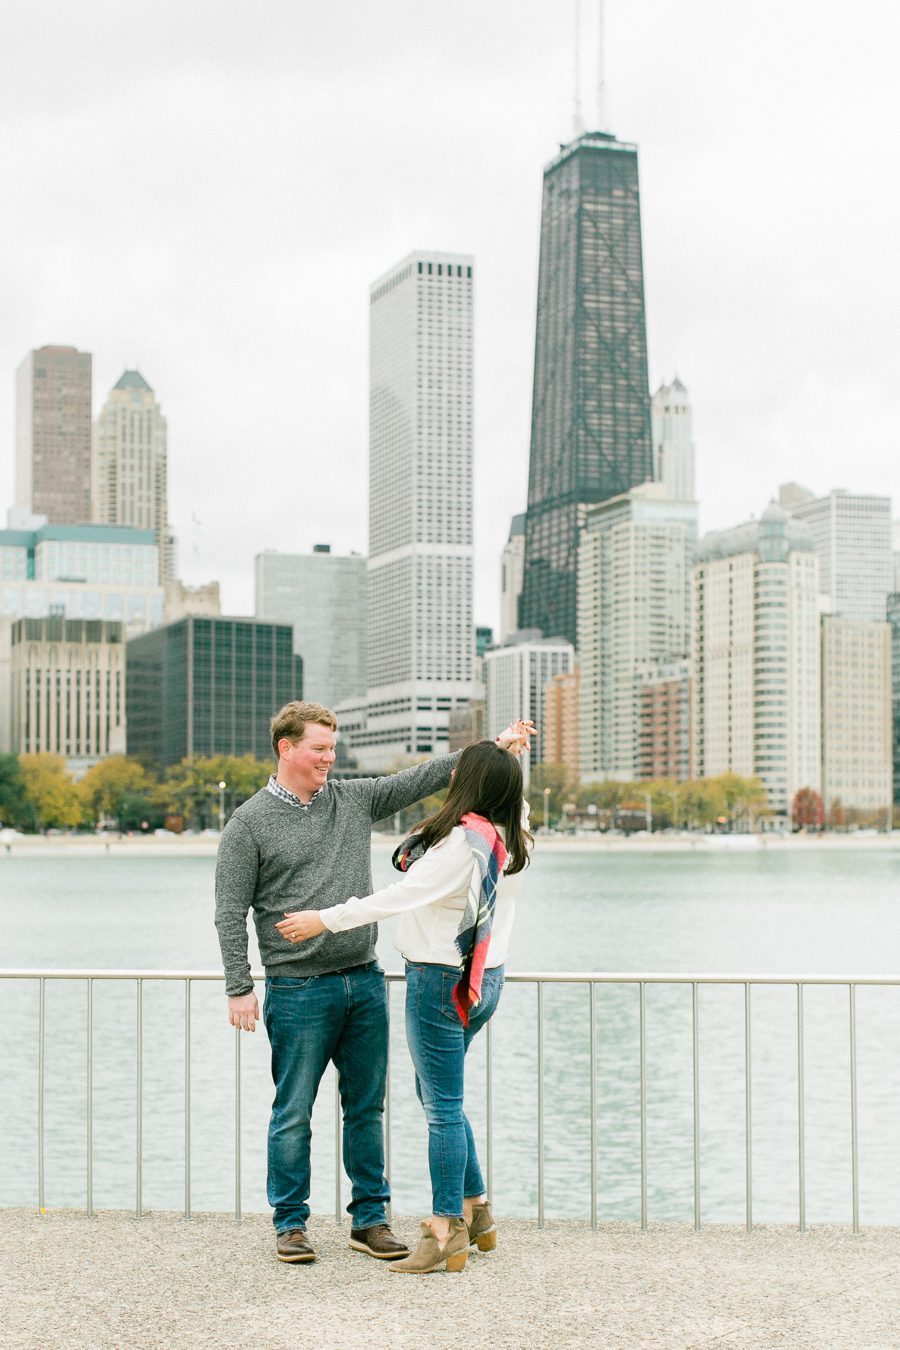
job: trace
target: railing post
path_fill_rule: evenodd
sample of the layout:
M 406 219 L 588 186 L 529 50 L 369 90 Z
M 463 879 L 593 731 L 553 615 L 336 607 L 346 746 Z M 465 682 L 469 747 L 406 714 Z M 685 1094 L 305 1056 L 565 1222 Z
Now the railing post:
M 236 1025 L 235 1030 L 235 1174 L 234 1178 L 235 1194 L 234 1217 L 236 1223 L 240 1224 L 242 1220 L 241 1173 L 241 1153 L 242 1149 L 241 1136 L 241 1027 Z
M 746 1228 L 748 1232 L 752 1231 L 753 1224 L 752 1207 L 752 1073 L 751 1050 L 751 985 L 747 981 L 744 986 L 745 998 L 745 1170 L 745 1200 Z
M 805 1168 L 805 1134 L 804 1027 L 803 985 L 798 981 L 797 986 L 797 1058 L 798 1080 L 798 1176 L 799 1198 L 799 1231 L 803 1234 L 806 1230 L 806 1191 Z
M 342 1146 L 340 1085 L 338 1072 L 335 1066 L 334 1073 L 334 1122 L 335 1210 L 335 1222 L 340 1223 L 342 1218 L 341 1207 L 342 1196 L 341 1191 L 341 1160 Z M 385 1173 L 390 1187 L 390 1160 L 389 1156 L 390 1118 L 389 1102 L 390 1098 L 390 1055 L 389 1053 L 386 1082 L 385 1105 Z
M 489 1019 L 486 1028 L 486 1180 L 488 1198 L 492 1200 L 493 1194 L 493 1104 L 492 1081 L 492 1024 Z
M 597 1090 L 596 1077 L 597 1073 L 596 1052 L 596 985 L 592 980 L 589 985 L 590 1013 L 590 1177 L 591 1193 L 590 1210 L 592 1230 L 596 1230 L 598 1225 L 597 1180 Z
M 852 1221 L 853 1233 L 858 1234 L 860 1230 L 859 1219 L 859 1175 L 857 1097 L 857 1062 L 855 986 L 852 982 L 849 986 L 850 1047 L 851 1133 L 852 1197 Z
M 391 1182 L 391 1158 L 392 1114 L 391 1091 L 391 1034 L 390 999 L 391 983 L 385 976 L 385 990 L 387 1010 L 387 1064 L 385 1082 L 385 1171 L 389 1189 Z M 393 1212 L 393 1202 L 391 1197 L 386 1207 L 387 1221 L 392 1222 Z M 336 1131 L 340 1132 L 341 1126 L 340 1111 L 336 1109 Z M 340 1199 L 337 1200 L 336 1217 L 340 1222 Z M 339 1148 L 339 1133 L 335 1146 Z M 339 1174 L 336 1163 L 336 1176 Z
M 89 977 L 86 982 L 87 1005 L 86 1010 L 86 1192 L 86 1208 L 88 1217 L 94 1217 L 93 1202 L 93 979 Z
M 641 1230 L 646 1231 L 648 1227 L 647 1175 L 647 1124 L 646 1109 L 647 1105 L 646 1084 L 646 1030 L 645 1026 L 646 986 L 642 980 L 639 986 L 639 1029 L 640 1051 L 640 1183 L 641 1205 Z
M 142 1069 L 142 1051 L 143 1047 L 142 1026 L 143 1000 L 143 980 L 139 976 L 136 981 L 136 1200 L 135 1213 L 137 1218 L 142 1217 Z
M 188 977 L 184 982 L 185 1003 L 184 1008 L 184 1193 L 184 1218 L 191 1219 L 191 1199 L 191 981 Z
M 539 1229 L 544 1227 L 544 1077 L 543 1054 L 543 982 L 539 979 L 537 983 L 537 1063 L 538 1091 L 537 1095 L 538 1127 L 538 1221 Z
M 41 976 L 39 984 L 38 1072 L 38 1211 L 43 1214 L 45 1210 L 45 1044 L 45 979 Z
M 693 981 L 692 988 L 692 1085 L 693 1123 L 693 1174 L 694 1196 L 694 1230 L 699 1232 L 701 1227 L 700 1156 L 700 1091 L 699 1068 L 699 984 Z

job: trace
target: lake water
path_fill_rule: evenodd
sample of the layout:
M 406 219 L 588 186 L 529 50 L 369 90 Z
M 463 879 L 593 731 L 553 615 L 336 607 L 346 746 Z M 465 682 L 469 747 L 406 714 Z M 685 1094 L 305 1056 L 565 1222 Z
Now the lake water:
M 508 970 L 900 977 L 900 848 L 649 851 L 637 845 L 621 853 L 571 848 L 537 849 L 519 909 Z M 0 968 L 219 969 L 212 917 L 213 858 L 160 853 L 149 856 L 17 853 L 0 857 Z M 690 1221 L 693 1216 L 691 987 L 665 984 L 646 988 L 647 1141 L 649 1218 Z M 556 985 L 544 992 L 545 1212 L 549 1218 L 589 1216 L 590 1097 L 589 994 L 584 986 Z M 798 1189 L 796 991 L 765 985 L 752 994 L 753 1220 L 796 1221 Z M 703 1221 L 742 1221 L 745 1184 L 744 987 L 703 986 L 700 992 L 700 1158 Z M 849 1017 L 847 988 L 822 986 L 805 993 L 807 1221 L 848 1222 L 851 1214 Z M 598 1211 L 601 1219 L 636 1219 L 640 1212 L 639 993 L 635 986 L 616 984 L 597 988 Z M 900 989 L 863 987 L 857 991 L 860 1211 L 862 1223 L 900 1223 Z M 493 1025 L 493 1191 L 498 1211 L 533 1216 L 537 1209 L 536 989 L 509 983 Z M 93 1059 L 94 1204 L 97 1208 L 134 1206 L 136 1170 L 136 1000 L 134 984 L 95 983 Z M 147 981 L 143 993 L 142 1182 L 146 1209 L 180 1208 L 184 1201 L 184 986 Z M 192 986 L 191 1123 L 192 1206 L 199 1211 L 234 1206 L 234 1032 L 227 1026 L 221 984 Z M 48 982 L 46 990 L 45 1204 L 84 1207 L 86 1191 L 86 991 L 84 983 Z M 35 1205 L 37 1197 L 37 984 L 18 981 L 4 984 L 5 1032 L 0 1053 L 0 1094 L 5 1146 L 0 1152 L 0 1205 Z M 429 1208 L 424 1121 L 414 1094 L 402 1026 L 402 986 L 392 988 L 392 1182 L 396 1211 L 416 1214 Z M 267 1040 L 261 1031 L 242 1040 L 242 1205 L 264 1210 L 265 1128 L 271 1098 Z M 315 1114 L 313 1210 L 334 1210 L 334 1087 L 326 1080 Z M 468 1102 L 476 1136 L 485 1139 L 485 1036 L 470 1052 Z M 389 846 L 378 841 L 373 858 L 376 885 L 390 878 Z M 386 923 L 378 947 L 386 970 L 402 968 Z

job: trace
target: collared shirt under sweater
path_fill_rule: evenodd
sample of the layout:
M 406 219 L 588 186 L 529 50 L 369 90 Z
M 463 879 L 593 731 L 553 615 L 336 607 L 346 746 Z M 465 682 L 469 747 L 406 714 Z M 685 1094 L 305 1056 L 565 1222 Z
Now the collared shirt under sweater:
M 305 978 L 345 969 L 374 960 L 378 926 L 374 922 L 344 933 L 326 932 L 300 945 L 289 943 L 274 928 L 287 911 L 326 908 L 372 891 L 370 855 L 372 824 L 447 786 L 459 754 L 448 755 L 383 778 L 329 780 L 304 810 L 263 788 L 237 809 L 226 826 L 219 845 L 216 870 L 216 921 L 228 995 L 240 995 L 253 989 L 248 958 L 247 914 L 252 909 L 261 958 L 267 974 Z

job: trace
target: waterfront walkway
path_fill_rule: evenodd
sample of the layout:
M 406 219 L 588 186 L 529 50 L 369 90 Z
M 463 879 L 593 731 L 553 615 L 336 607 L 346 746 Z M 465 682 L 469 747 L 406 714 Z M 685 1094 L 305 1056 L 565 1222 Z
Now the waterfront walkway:
M 288 1266 L 274 1261 L 271 1223 L 261 1215 L 248 1216 L 239 1226 L 226 1216 L 157 1214 L 138 1219 L 120 1212 L 105 1212 L 90 1220 L 81 1212 L 0 1211 L 0 1345 L 6 1350 L 287 1350 L 449 1349 L 470 1350 L 588 1350 L 686 1350 L 690 1347 L 880 1350 L 900 1346 L 900 1229 L 872 1229 L 856 1237 L 848 1229 L 821 1227 L 802 1235 L 793 1229 L 708 1226 L 698 1235 L 689 1226 L 653 1225 L 645 1235 L 634 1225 L 610 1224 L 593 1233 L 585 1223 L 502 1222 L 496 1253 L 471 1255 L 464 1273 L 421 1277 L 391 1276 L 381 1263 L 347 1250 L 348 1227 L 320 1217 L 309 1225 L 320 1259 L 311 1266 Z M 414 1221 L 398 1220 L 395 1229 L 410 1239 L 418 1228 Z

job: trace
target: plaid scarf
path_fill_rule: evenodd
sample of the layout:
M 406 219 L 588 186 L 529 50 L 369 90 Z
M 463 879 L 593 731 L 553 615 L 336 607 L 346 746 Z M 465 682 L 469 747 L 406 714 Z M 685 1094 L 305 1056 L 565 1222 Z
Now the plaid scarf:
M 473 855 L 473 871 L 465 908 L 455 940 L 460 957 L 461 976 L 453 991 L 453 1002 L 463 1026 L 468 1026 L 471 1009 L 477 1007 L 480 1001 L 482 979 L 490 942 L 498 882 L 509 855 L 494 825 L 483 817 L 470 812 L 460 822 Z M 426 851 L 421 835 L 414 834 L 402 843 L 393 855 L 393 864 L 400 871 L 407 871 Z

